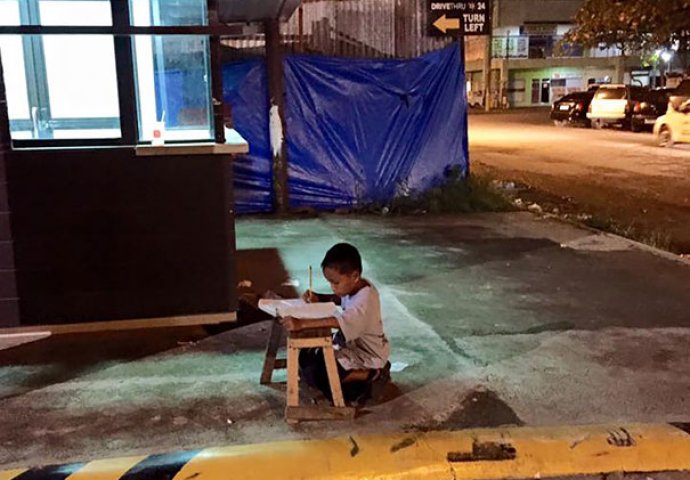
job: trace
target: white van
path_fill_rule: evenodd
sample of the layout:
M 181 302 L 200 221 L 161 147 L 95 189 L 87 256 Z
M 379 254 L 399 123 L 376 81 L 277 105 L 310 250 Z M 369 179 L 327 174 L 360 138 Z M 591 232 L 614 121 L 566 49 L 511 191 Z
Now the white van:
M 625 128 L 631 128 L 631 119 L 635 103 L 644 101 L 644 95 L 646 91 L 645 87 L 630 86 L 619 84 L 604 84 L 599 87 L 595 93 L 587 112 L 587 117 L 591 122 L 593 128 L 601 128 L 607 125 L 621 125 Z

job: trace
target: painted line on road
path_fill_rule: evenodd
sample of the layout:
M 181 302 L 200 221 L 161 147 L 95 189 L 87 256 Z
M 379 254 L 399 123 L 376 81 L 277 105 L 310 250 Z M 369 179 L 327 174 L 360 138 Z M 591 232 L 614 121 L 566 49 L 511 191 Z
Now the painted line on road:
M 271 443 L 213 448 L 177 453 L 94 461 L 84 465 L 51 466 L 22 471 L 0 472 L 0 480 L 55 479 L 139 480 L 164 478 L 178 480 L 264 480 L 268 478 L 293 479 L 351 479 L 356 478 L 415 479 L 502 479 L 507 477 L 520 479 L 609 474 L 616 472 L 654 473 L 659 472 L 690 472 L 690 424 L 618 424 L 614 425 L 559 427 L 521 427 L 467 430 L 448 432 L 427 432 Z M 68 476 L 53 476 L 68 472 L 75 472 Z

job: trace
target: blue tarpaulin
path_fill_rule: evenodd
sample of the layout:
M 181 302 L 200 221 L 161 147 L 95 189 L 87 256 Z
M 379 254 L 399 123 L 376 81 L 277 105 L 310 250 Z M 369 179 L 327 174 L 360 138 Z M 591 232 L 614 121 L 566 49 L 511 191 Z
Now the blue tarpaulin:
M 311 56 L 287 56 L 285 62 L 286 110 L 285 114 L 289 169 L 290 206 L 309 206 L 324 209 L 376 202 L 387 202 L 395 196 L 426 189 L 441 179 L 449 167 L 455 166 L 465 172 L 468 166 L 465 82 L 457 45 L 410 60 L 359 60 Z M 271 152 L 269 138 L 265 67 L 259 60 L 227 64 L 224 69 L 225 99 L 232 105 L 235 127 L 249 142 L 251 154 L 238 160 L 235 169 L 236 207 L 239 212 L 271 211 Z
M 225 65 L 223 69 L 223 79 L 224 101 L 231 105 L 234 127 L 247 141 L 250 147 L 249 155 L 235 157 L 233 173 L 234 177 L 235 208 L 238 213 L 267 212 L 272 210 L 272 156 L 270 144 L 268 121 L 269 106 L 267 92 L 267 79 L 265 65 L 262 60 L 249 60 Z
M 156 118 L 161 119 L 165 111 L 166 128 L 184 127 L 186 122 L 182 119 L 182 115 L 187 114 L 197 115 L 201 118 L 208 118 L 209 108 L 207 104 L 208 100 L 204 96 L 200 96 L 199 85 L 205 85 L 206 72 L 204 68 L 195 69 L 169 69 L 155 72 L 156 112 Z

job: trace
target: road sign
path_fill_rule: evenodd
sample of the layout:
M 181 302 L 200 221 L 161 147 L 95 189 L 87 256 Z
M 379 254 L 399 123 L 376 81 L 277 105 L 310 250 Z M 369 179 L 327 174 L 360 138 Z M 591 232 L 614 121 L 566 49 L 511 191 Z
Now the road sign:
M 427 16 L 428 20 L 427 29 L 430 36 L 458 35 L 462 34 L 466 36 L 475 35 L 491 35 L 491 5 L 490 0 L 444 1 L 428 0 Z

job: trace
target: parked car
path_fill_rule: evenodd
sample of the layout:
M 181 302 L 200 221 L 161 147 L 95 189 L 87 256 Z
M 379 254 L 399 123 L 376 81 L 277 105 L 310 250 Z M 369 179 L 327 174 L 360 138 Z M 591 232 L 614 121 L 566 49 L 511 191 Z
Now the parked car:
M 556 126 L 564 126 L 570 124 L 581 125 L 586 127 L 590 127 L 590 121 L 586 115 L 590 103 L 594 95 L 594 91 L 587 91 L 585 92 L 576 92 L 566 95 L 555 102 L 552 106 L 550 117 Z
M 685 79 L 681 81 L 681 82 L 676 88 L 674 92 L 675 97 L 676 96 L 685 97 L 689 97 L 690 99 L 690 79 Z
M 473 91 L 468 91 L 467 95 L 468 97 L 468 104 L 470 108 L 479 108 L 483 107 L 483 92 L 475 90 Z
M 690 79 L 686 79 L 681 81 L 679 85 L 675 88 L 672 94 L 669 98 L 668 109 L 674 109 L 679 112 L 686 101 L 690 100 Z
M 630 123 L 631 130 L 635 132 L 641 131 L 647 127 L 652 128 L 655 123 L 657 118 L 665 113 L 667 109 L 670 97 L 674 94 L 675 89 L 664 88 L 647 91 L 642 101 L 633 101 Z
M 686 98 L 683 102 L 675 106 L 673 101 L 669 103 L 668 109 L 665 115 L 661 116 L 656 120 L 653 131 L 659 146 L 664 147 L 671 147 L 676 143 L 690 143 L 690 98 Z
M 644 87 L 632 86 L 617 84 L 606 84 L 600 86 L 596 91 L 588 109 L 587 117 L 591 122 L 593 128 L 601 128 L 608 125 L 620 125 L 626 128 L 630 128 L 632 123 L 631 120 L 635 102 L 642 102 L 648 89 Z

